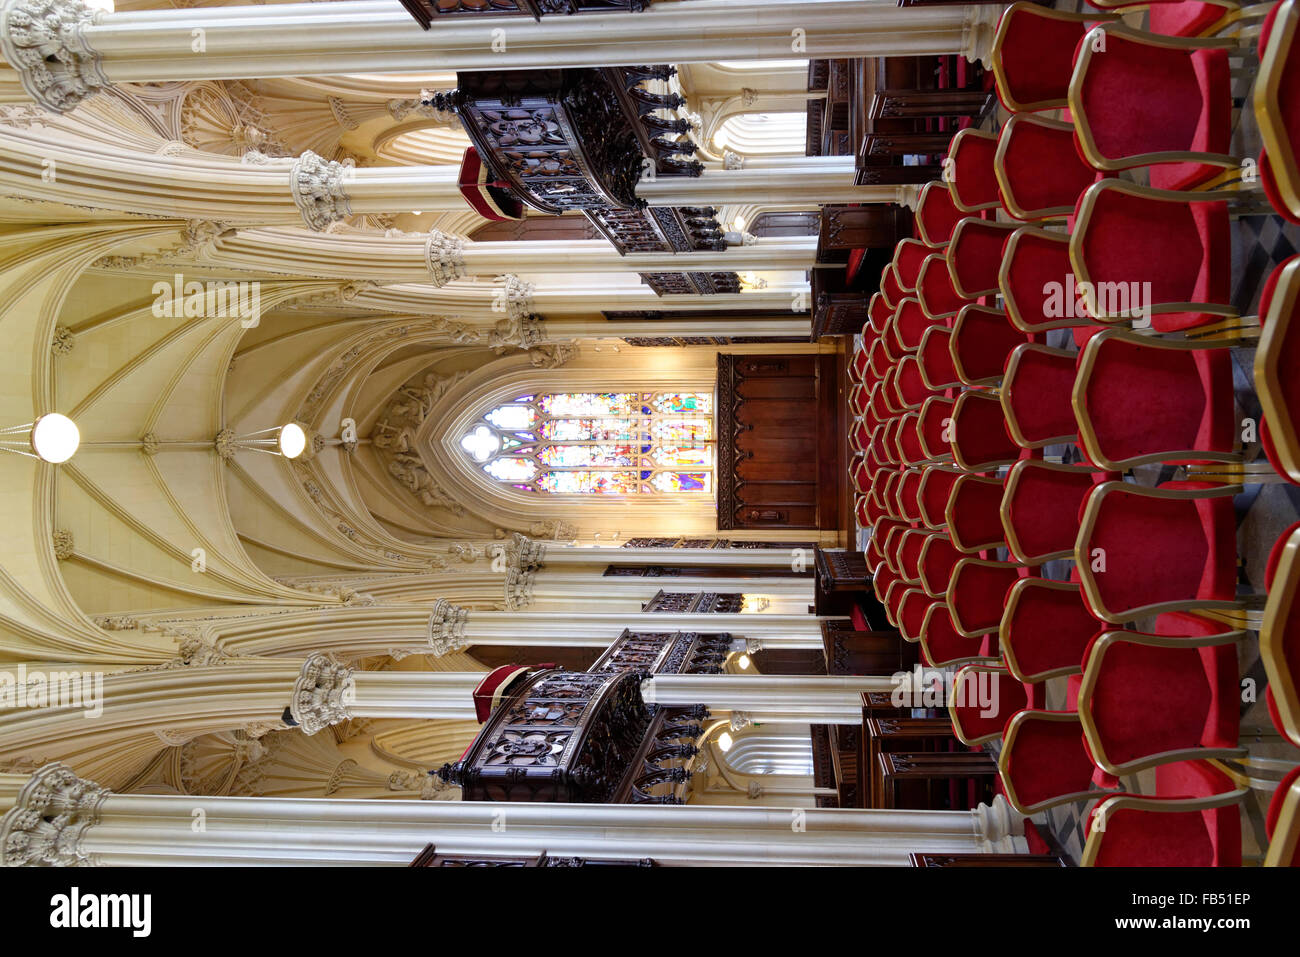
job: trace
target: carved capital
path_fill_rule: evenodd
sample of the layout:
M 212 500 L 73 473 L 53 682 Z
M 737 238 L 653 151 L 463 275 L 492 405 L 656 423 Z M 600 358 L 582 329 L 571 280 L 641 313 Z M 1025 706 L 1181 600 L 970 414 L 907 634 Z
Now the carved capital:
M 92 10 L 78 0 L 6 0 L 0 11 L 0 45 L 7 63 L 17 71 L 24 89 L 33 100 L 48 111 L 66 113 L 74 109 L 84 100 L 111 84 L 102 69 L 99 55 L 88 44 L 84 35 L 84 27 L 101 22 L 104 12 Z
M 425 242 L 425 260 L 433 285 L 440 287 L 464 275 L 464 241 L 457 237 L 448 235 L 436 230 L 431 230 Z
M 439 599 L 434 602 L 428 625 L 428 643 L 434 654 L 440 656 L 464 649 L 468 644 L 465 637 L 468 610 L 463 607 L 453 604 L 444 599 Z
M 69 529 L 55 529 L 52 534 L 53 547 L 56 559 L 63 561 L 72 558 L 75 550 L 73 535 Z
M 514 548 L 518 558 L 518 563 L 521 568 L 537 568 L 541 566 L 545 557 L 546 547 L 544 543 L 532 539 L 520 533 L 516 532 L 511 535 Z
M 321 231 L 350 214 L 352 209 L 343 186 L 355 168 L 339 162 L 327 160 L 309 149 L 295 160 L 290 170 L 290 185 L 293 198 L 307 226 L 314 231 Z
M 226 428 L 219 431 L 214 440 L 214 446 L 219 456 L 223 460 L 233 459 L 237 449 L 236 435 L 232 429 Z
M 729 727 L 732 732 L 738 732 L 749 726 L 753 723 L 752 715 L 748 712 L 742 711 L 731 711 L 729 719 Z
M 298 679 L 294 685 L 289 708 L 291 716 L 307 736 L 311 735 L 333 724 L 351 718 L 350 707 L 355 700 L 355 679 L 352 669 L 341 664 L 328 654 L 318 653 L 310 656 L 304 663 Z
M 743 156 L 731 150 L 724 150 L 723 157 L 723 168 L 727 170 L 739 170 L 744 168 L 745 160 Z
M 90 866 L 99 863 L 81 847 L 87 828 L 99 823 L 103 802 L 110 792 L 92 781 L 81 779 L 63 764 L 52 763 L 36 771 L 19 792 L 14 805 L 0 820 L 0 864 L 7 866 Z
M 514 274 L 507 274 L 494 281 L 502 287 L 494 292 L 494 309 L 506 312 L 511 319 L 523 319 L 532 315 L 533 295 L 535 288 L 534 284 L 522 280 Z

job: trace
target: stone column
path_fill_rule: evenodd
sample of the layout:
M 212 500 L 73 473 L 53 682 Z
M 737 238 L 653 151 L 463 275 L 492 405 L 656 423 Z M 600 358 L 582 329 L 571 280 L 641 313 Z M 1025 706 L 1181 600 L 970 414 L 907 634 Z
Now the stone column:
M 65 112 L 96 91 L 114 83 L 230 79 L 358 73 L 427 73 L 435 64 L 438 70 L 488 70 L 730 60 L 963 54 L 972 59 L 982 55 L 999 8 L 951 6 L 897 7 L 892 0 L 814 0 L 794 5 L 782 0 L 694 0 L 688 5 L 661 3 L 633 16 L 625 11 L 570 17 L 552 16 L 535 23 L 525 17 L 482 20 L 472 16 L 450 18 L 422 31 L 405 11 L 387 0 L 334 3 L 327 10 L 309 3 L 132 11 L 109 14 L 91 11 L 76 0 L 6 0 L 0 12 L 0 37 L 6 61 L 18 71 L 27 94 L 49 109 Z M 491 28 L 506 29 L 507 44 L 492 43 Z
M 0 865 L 234 865 L 407 864 L 430 842 L 443 853 L 465 855 L 585 857 L 615 859 L 653 858 L 662 865 L 908 865 L 911 852 L 960 853 L 1022 850 L 1024 841 L 1015 837 L 1016 819 L 999 808 L 964 811 L 877 810 L 747 807 L 552 804 L 344 799 L 258 798 L 114 794 L 54 763 L 28 777 L 0 774 L 0 805 L 10 808 L 0 820 Z M 196 810 L 202 811 L 203 828 L 195 828 Z
M 860 724 L 862 717 L 861 693 L 866 692 L 892 692 L 897 685 L 891 677 L 855 676 L 682 675 L 656 675 L 642 683 L 642 694 L 647 702 L 668 706 L 703 704 L 716 715 L 741 713 L 744 723 L 764 721 L 805 722 L 815 724 Z

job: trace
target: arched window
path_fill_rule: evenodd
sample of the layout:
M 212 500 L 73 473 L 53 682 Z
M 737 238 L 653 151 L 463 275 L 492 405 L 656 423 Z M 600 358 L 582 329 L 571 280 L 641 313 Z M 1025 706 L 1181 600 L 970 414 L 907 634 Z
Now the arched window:
M 712 494 L 715 453 L 712 394 L 693 392 L 582 392 L 522 396 L 488 411 L 461 439 L 461 448 L 492 478 L 513 488 L 540 493 L 622 495 L 674 493 Z

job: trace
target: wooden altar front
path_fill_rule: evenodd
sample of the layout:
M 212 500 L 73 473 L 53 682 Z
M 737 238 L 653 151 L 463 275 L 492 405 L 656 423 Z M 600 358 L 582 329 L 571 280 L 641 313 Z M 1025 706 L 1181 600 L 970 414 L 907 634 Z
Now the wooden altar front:
M 837 529 L 840 521 L 840 477 L 847 474 L 841 437 L 848 434 L 838 394 L 837 356 L 829 354 L 773 355 L 718 355 L 716 432 L 718 445 L 718 498 L 717 521 L 719 529 Z

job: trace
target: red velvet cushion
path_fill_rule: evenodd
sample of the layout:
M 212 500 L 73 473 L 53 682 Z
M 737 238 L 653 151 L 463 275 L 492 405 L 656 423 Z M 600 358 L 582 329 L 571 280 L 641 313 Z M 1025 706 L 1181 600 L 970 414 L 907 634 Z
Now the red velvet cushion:
M 1090 612 L 1078 587 L 1068 590 L 1042 585 L 1022 585 L 1013 611 L 1004 622 L 1003 641 L 1011 648 L 1020 672 L 1028 676 L 1068 667 L 1081 669 L 1085 651 L 1094 637 L 1104 626 Z M 1031 578 L 1026 582 L 1035 583 L 1043 580 Z
M 1294 532 L 1300 528 L 1300 521 L 1285 529 L 1272 546 L 1267 560 L 1265 574 L 1265 590 L 1272 588 L 1278 565 L 1283 554 L 1286 543 Z
M 953 410 L 954 400 L 940 399 L 930 399 L 923 408 L 918 429 L 924 438 L 925 444 L 937 457 L 950 452 L 950 442 L 946 436 L 951 434 L 951 421 Z
M 1287 794 L 1291 787 L 1300 775 L 1300 766 L 1291 769 L 1280 782 L 1270 802 L 1265 821 L 1266 834 L 1272 840 L 1280 814 Z M 1299 846 L 1291 865 L 1296 867 L 1296 862 L 1300 860 L 1300 848 Z
M 1000 481 L 973 475 L 964 476 L 953 486 L 947 511 L 952 517 L 949 527 L 949 534 L 969 552 L 976 545 L 983 547 L 992 542 L 1001 544 L 1003 536 L 1000 509 L 1003 491 Z
M 851 609 L 850 616 L 855 630 L 862 631 L 870 631 L 871 629 L 867 620 L 864 612 L 860 606 L 855 604 Z
M 1277 467 L 1277 456 L 1271 433 L 1275 429 L 1285 436 L 1295 436 L 1300 418 L 1300 389 L 1296 388 L 1294 370 L 1300 367 L 1300 323 L 1292 321 L 1287 335 L 1274 341 L 1267 361 L 1277 369 L 1277 375 L 1289 421 L 1270 424 L 1265 430 L 1265 452 L 1279 473 L 1285 475 L 1284 471 Z M 1262 322 L 1267 322 L 1275 292 L 1283 270 L 1300 256 L 1292 256 L 1277 266 L 1270 275 L 1261 294 L 1259 313 Z
M 1227 349 L 1191 351 L 1153 347 L 1118 339 L 1108 339 L 1096 344 L 1097 356 L 1083 396 L 1102 453 L 1112 461 L 1186 450 L 1233 452 L 1236 427 L 1230 354 Z
M 974 217 L 969 217 L 961 222 L 947 251 L 948 266 L 956 282 L 967 295 L 975 295 L 998 289 L 998 274 L 1002 260 L 1002 251 L 1009 233 L 1006 225 L 987 222 Z
M 917 496 L 921 486 L 921 477 L 923 473 L 920 469 L 910 469 L 904 472 L 896 493 L 900 504 L 900 508 L 906 518 L 919 518 L 919 508 Z
M 896 278 L 900 286 L 909 292 L 914 292 L 922 263 L 932 250 L 919 241 L 905 238 L 897 244 L 894 258 Z
M 960 461 L 970 466 L 1014 461 L 1019 455 L 1019 449 L 1006 432 L 1005 421 L 1000 401 L 995 397 L 980 393 L 966 392 L 961 407 L 953 418 L 952 431 L 955 458 L 960 452 Z
M 1239 708 L 1236 648 L 1232 644 L 1203 648 L 1162 648 L 1130 642 L 1111 644 L 1097 667 L 1098 676 L 1090 709 L 1107 757 L 1112 763 L 1122 764 L 1166 751 L 1197 747 L 1236 747 Z
M 999 188 L 994 172 L 994 157 L 997 147 L 996 137 L 973 131 L 954 139 L 949 155 L 952 174 L 950 188 L 956 200 L 962 205 L 973 211 L 988 204 L 999 202 Z
M 1059 797 L 1092 790 L 1093 763 L 1084 746 L 1081 728 L 1077 722 L 1061 721 L 1032 717 L 1021 722 L 1005 759 L 1006 775 L 1021 805 L 1030 806 Z
M 964 668 L 957 672 L 954 687 L 954 709 L 957 713 L 957 718 L 966 737 L 973 739 L 1000 733 L 1013 715 L 1029 704 L 1025 687 L 1006 671 L 980 672 Z M 974 639 L 959 639 L 966 642 Z
M 1001 377 L 1010 353 L 1018 346 L 1028 341 L 1028 335 L 1013 326 L 1002 311 L 975 306 L 964 310 L 959 317 L 950 346 L 964 373 L 964 382 L 972 385 L 982 380 Z
M 922 309 L 920 303 L 915 297 L 904 298 L 895 313 L 893 337 L 902 351 L 913 352 L 918 349 L 924 332 L 933 324 L 933 320 L 928 317 Z
M 886 267 L 882 274 L 880 290 L 886 297 L 890 303 L 896 305 L 903 299 L 906 294 L 899 284 L 898 279 L 892 267 Z
M 981 638 L 966 637 L 958 633 L 952 621 L 947 604 L 933 602 L 933 610 L 930 614 L 925 629 L 922 651 L 926 664 L 932 667 L 942 667 L 961 661 L 981 657 Z
M 910 408 L 919 408 L 924 401 L 932 394 L 921 378 L 920 368 L 915 357 L 908 355 L 900 362 L 896 380 L 896 387 L 903 404 Z
M 1004 563 L 988 564 L 971 563 L 954 570 L 949 584 L 948 597 L 955 623 L 966 633 L 983 633 L 998 629 L 1002 617 L 1006 593 L 1019 578 L 1020 570 L 1018 566 Z
M 923 520 L 936 527 L 944 525 L 944 513 L 951 489 L 959 474 L 950 470 L 931 467 L 924 469 L 924 478 L 918 496 L 918 503 L 921 507 Z
M 1213 202 L 1172 202 L 1123 195 L 1117 190 L 1106 190 L 1098 199 L 1080 246 L 1090 279 L 1101 293 L 1103 283 L 1121 283 L 1130 301 L 1135 297 L 1153 304 L 1185 302 L 1207 302 L 1226 305 L 1229 301 L 1231 251 L 1226 204 Z M 1171 331 L 1211 321 L 1216 318 L 1198 313 L 1153 314 L 1152 327 L 1158 331 Z
M 1196 2 L 1196 0 L 1183 0 L 1183 2 L 1156 2 L 1151 4 L 1147 28 L 1149 32 L 1169 36 L 1196 37 L 1228 13 L 1227 7 L 1217 4 Z
M 940 254 L 928 258 L 921 272 L 918 294 L 922 306 L 928 315 L 935 319 L 953 316 L 970 301 L 958 295 L 953 286 L 946 258 Z
M 1008 480 L 1007 514 L 1020 552 L 1019 559 L 1073 550 L 1079 527 L 1079 508 L 1096 480 L 1094 475 L 1086 472 L 1066 471 L 1044 467 L 1030 459 L 1014 465 L 1016 480 L 1012 489 Z
M 1023 436 L 1028 442 L 1042 442 L 1076 434 L 1077 429 L 1071 396 L 1075 377 L 1075 357 L 1029 348 L 1021 351 L 1013 373 L 1003 380 L 1002 391 L 1003 399 Z
M 1104 499 L 1090 540 L 1086 544 L 1089 554 L 1099 547 L 1105 549 L 1106 571 L 1092 574 L 1105 607 L 1115 614 L 1157 603 L 1194 600 L 1231 600 L 1235 594 L 1236 566 L 1235 520 L 1231 496 L 1193 500 L 1165 499 L 1122 491 L 1109 493 Z M 1166 483 L 1163 488 L 1208 487 L 1202 483 Z
M 1227 807 L 1202 811 L 1119 811 L 1108 816 L 1100 853 L 1096 861 L 1096 866 L 1239 866 L 1241 862 L 1240 810 L 1235 804 Z M 1204 797 L 1234 789 L 1231 782 L 1211 765 L 1202 761 L 1189 761 L 1160 766 L 1156 770 L 1156 796 L 1163 798 Z
M 1062 129 L 1036 122 L 1032 114 L 1020 114 L 1004 128 L 1001 134 L 1004 152 L 1002 169 L 1010 189 L 1009 197 L 1014 202 L 1003 206 L 1013 217 L 1012 204 L 1032 219 L 1040 218 L 1033 213 L 1059 207 L 1074 207 L 1081 193 L 1094 182 L 1107 175 L 1096 170 L 1082 160 L 1076 147 L 1072 129 Z
M 947 243 L 958 221 L 966 215 L 953 204 L 949 190 L 941 183 L 931 183 L 924 192 L 915 214 L 918 223 L 923 223 L 929 246 L 940 248 Z
M 958 382 L 950 350 L 951 330 L 945 327 L 936 326 L 927 331 L 918 354 L 921 366 L 930 383 L 936 387 L 944 387 Z
M 1008 250 L 1006 283 L 1002 288 L 1003 293 L 1014 301 L 1023 321 L 1030 325 L 1074 319 L 1082 322 L 1087 315 L 1077 308 L 1072 288 L 1075 280 L 1069 254 L 1069 244 L 1056 234 L 1043 235 L 1027 234 L 1019 238 L 1013 252 Z
M 1230 136 L 1231 96 L 1227 56 L 1225 50 L 1182 50 L 1141 43 L 1113 33 L 1107 35 L 1105 52 L 1092 55 L 1080 94 L 1082 110 L 1097 150 L 1107 159 L 1120 160 L 1130 156 L 1166 151 L 1197 151 L 1227 153 Z M 1188 188 L 1209 178 L 1222 168 L 1180 163 L 1153 168 L 1151 185 L 1170 189 Z
M 924 559 L 920 566 L 922 580 L 933 594 L 943 594 L 946 590 L 950 580 L 953 567 L 964 555 L 956 549 L 945 535 L 934 535 L 924 553 Z
M 1005 30 L 999 58 L 1006 85 L 998 88 L 999 97 L 1006 106 L 1008 98 L 1025 105 L 1048 100 L 1065 100 L 1072 71 L 1072 53 L 1086 30 L 1086 24 L 1050 18 L 1030 8 L 1019 8 L 1003 14 Z

